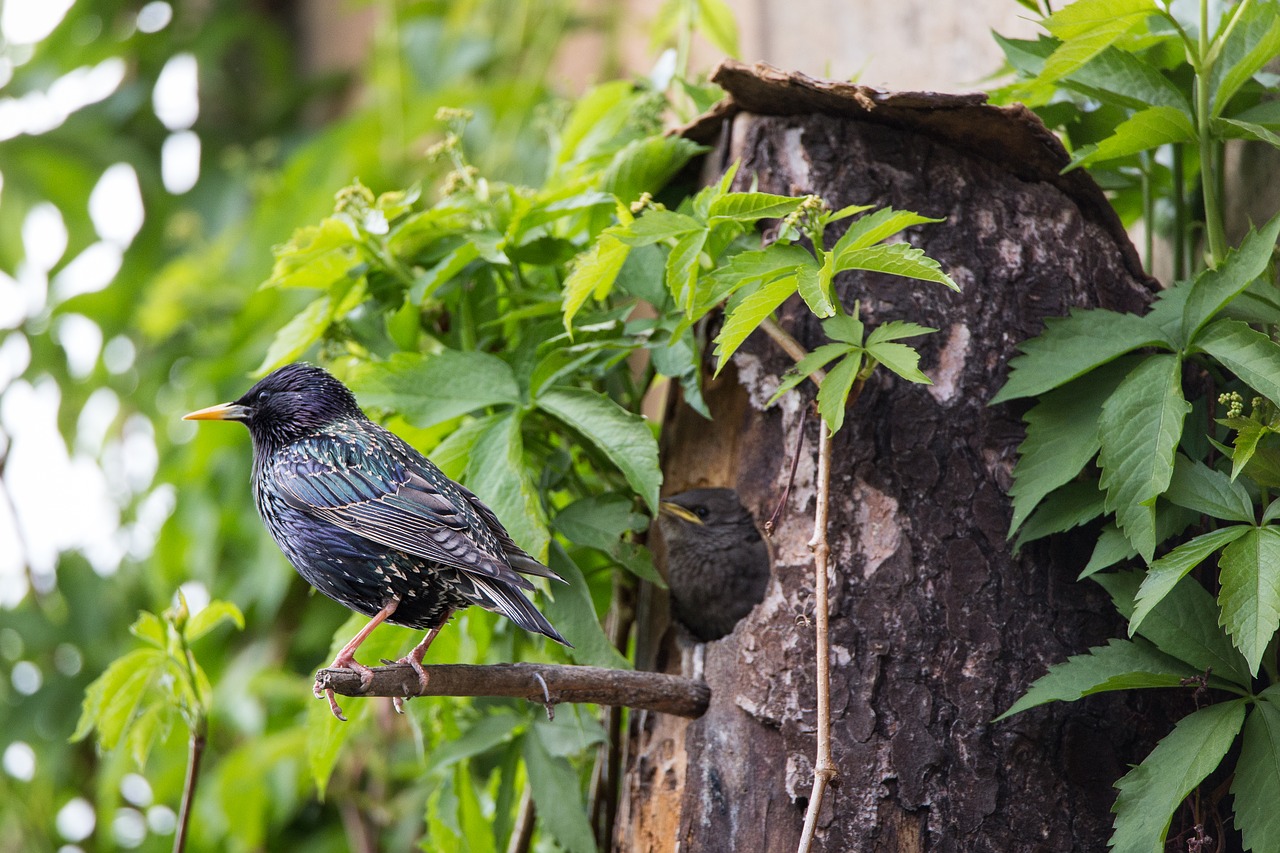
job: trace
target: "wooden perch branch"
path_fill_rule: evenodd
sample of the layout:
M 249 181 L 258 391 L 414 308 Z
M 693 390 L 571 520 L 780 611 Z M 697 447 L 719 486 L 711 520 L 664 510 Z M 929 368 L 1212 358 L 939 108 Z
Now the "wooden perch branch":
M 398 663 L 372 668 L 373 678 L 368 690 L 362 689 L 359 674 L 346 668 L 325 668 L 316 673 L 317 685 L 345 696 L 407 697 L 424 695 L 437 696 L 499 696 L 525 699 L 539 704 L 582 703 L 637 708 L 697 719 L 707 710 L 711 691 L 704 682 L 672 675 L 584 666 L 518 663 L 493 665 L 430 665 L 424 667 L 429 677 L 428 687 L 423 691 L 413 670 L 408 664 Z

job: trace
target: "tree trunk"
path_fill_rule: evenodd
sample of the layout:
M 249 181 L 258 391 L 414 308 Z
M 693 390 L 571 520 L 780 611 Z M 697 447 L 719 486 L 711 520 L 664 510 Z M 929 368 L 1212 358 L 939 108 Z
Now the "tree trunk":
M 990 723 L 1051 665 L 1119 633 L 1122 624 L 1101 589 L 1073 580 L 1089 556 L 1067 540 L 1011 551 L 1007 491 L 1021 429 L 1021 409 L 988 406 L 1018 342 L 1040 331 L 1043 319 L 1082 305 L 1141 311 L 1152 289 L 1103 194 L 1081 171 L 1059 176 L 1067 155 L 1029 112 L 985 106 L 972 97 L 898 95 L 734 65 L 719 73 L 733 103 L 687 132 L 710 142 L 709 128 L 720 132 L 709 163 L 741 162 L 736 185 L 778 193 L 817 193 L 834 208 L 856 203 L 909 209 L 947 221 L 910 230 L 909 241 L 942 263 L 964 292 L 876 274 L 843 274 L 836 283 L 847 310 L 858 300 L 868 327 L 898 318 L 940 329 L 919 342 L 931 386 L 912 385 L 881 369 L 869 382 L 833 444 L 831 626 L 833 746 L 840 782 L 823 805 L 815 849 L 831 851 L 1053 851 L 1106 849 L 1114 781 L 1172 727 L 1161 697 L 1116 695 L 1038 709 L 998 724 Z M 772 539 L 773 578 L 765 599 L 728 637 L 705 646 L 705 675 L 713 693 L 708 713 L 696 722 L 642 712 L 633 717 L 614 849 L 621 851 L 794 851 L 811 785 L 815 738 L 811 536 L 818 422 L 808 417 L 795 486 Z M 762 334 L 755 334 L 706 393 L 716 419 L 709 426 L 686 407 L 675 406 L 664 429 L 667 493 L 697 486 L 734 486 L 762 523 L 782 495 L 811 386 L 802 385 L 770 410 L 763 407 L 791 361 Z M 679 672 L 688 642 L 666 626 L 665 603 L 656 593 L 639 639 L 656 669 Z M 819 325 L 797 298 L 779 311 L 779 323 L 810 349 L 824 342 Z

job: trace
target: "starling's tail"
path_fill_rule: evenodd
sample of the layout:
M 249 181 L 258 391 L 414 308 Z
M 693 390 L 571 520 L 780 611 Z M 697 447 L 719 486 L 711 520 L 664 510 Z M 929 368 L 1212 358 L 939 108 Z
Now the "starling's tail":
M 535 633 L 540 633 L 557 642 L 571 648 L 572 646 L 550 623 L 546 618 L 519 590 L 504 583 L 473 576 L 470 578 L 481 598 L 477 603 L 486 609 L 501 613 L 526 630 Z

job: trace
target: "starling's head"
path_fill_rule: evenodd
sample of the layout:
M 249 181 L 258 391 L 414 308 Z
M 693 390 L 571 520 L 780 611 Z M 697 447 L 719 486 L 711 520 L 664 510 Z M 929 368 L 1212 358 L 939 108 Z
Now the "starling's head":
M 752 516 L 741 503 L 736 492 L 729 488 L 693 489 L 664 499 L 659 506 L 659 522 L 668 541 L 689 539 L 715 542 L 717 546 L 725 542 L 759 538 Z
M 263 378 L 238 400 L 189 413 L 183 417 L 189 420 L 230 420 L 246 423 L 257 445 L 278 445 L 288 443 L 330 423 L 363 415 L 351 391 L 325 370 L 308 364 L 294 363 L 280 368 Z

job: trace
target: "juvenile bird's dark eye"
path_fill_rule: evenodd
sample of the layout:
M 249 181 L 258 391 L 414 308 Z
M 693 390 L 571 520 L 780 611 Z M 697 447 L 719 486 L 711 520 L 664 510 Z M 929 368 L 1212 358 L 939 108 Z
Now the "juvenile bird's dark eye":
M 699 518 L 704 519 L 708 516 L 709 512 L 706 506 L 696 506 L 693 510 L 694 512 Z

